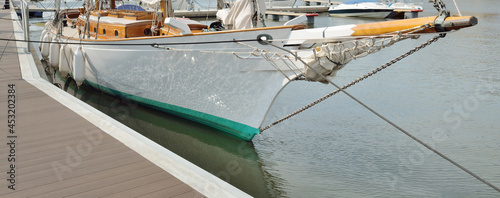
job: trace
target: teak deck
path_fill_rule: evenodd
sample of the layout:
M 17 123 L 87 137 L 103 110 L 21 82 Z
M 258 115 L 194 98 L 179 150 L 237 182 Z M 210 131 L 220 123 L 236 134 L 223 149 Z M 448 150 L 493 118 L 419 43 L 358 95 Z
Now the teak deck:
M 0 157 L 0 197 L 204 197 L 200 193 L 135 152 L 91 123 L 87 121 L 26 81 L 22 79 L 21 75 L 16 42 L 0 41 Z M 12 20 L 0 20 L 0 38 L 13 38 Z M 0 18 L 5 19 L 11 18 L 10 10 L 0 9 Z M 15 179 L 15 191 L 9 188 L 11 176 Z M 8 123 L 15 119 L 15 124 L 12 135 Z M 8 110 L 15 110 L 15 116 L 9 116 Z M 12 165 L 15 173 L 10 174 Z M 15 105 L 10 105 L 12 100 L 15 100 Z

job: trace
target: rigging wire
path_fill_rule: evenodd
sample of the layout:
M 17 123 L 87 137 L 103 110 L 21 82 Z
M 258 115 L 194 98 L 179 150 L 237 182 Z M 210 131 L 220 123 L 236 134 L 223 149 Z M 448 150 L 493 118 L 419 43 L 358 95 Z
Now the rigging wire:
M 455 6 L 459 15 L 459 16 L 463 16 L 462 15 L 455 0 L 453 0 Z
M 210 5 L 211 1 L 209 0 L 208 3 L 207 11 L 206 20 L 205 18 L 205 23 L 208 24 L 209 12 L 208 11 L 210 11 Z
M 366 74 L 362 76 L 348 84 L 343 87 L 345 89 L 363 80 L 384 69 L 388 67 L 425 47 L 436 41 L 437 40 L 431 39 L 430 40 L 413 49 L 402 55 Z M 273 126 L 289 118 L 294 116 L 303 111 L 308 109 L 313 106 L 321 102 L 338 93 L 341 90 L 337 90 L 309 104 L 277 121 L 276 121 L 269 125 L 265 127 L 261 128 L 261 132 L 268 129 Z M 408 33 L 404 34 L 406 38 L 403 38 L 400 31 L 384 34 L 386 36 L 393 34 L 391 37 L 397 36 L 401 39 L 412 38 L 419 38 L 420 35 L 412 34 L 415 32 L 422 30 L 422 29 L 431 27 L 430 23 L 425 25 L 417 26 L 416 27 L 407 29 Z M 377 37 L 364 37 L 373 39 Z M 329 61 L 333 62 L 331 59 L 326 56 Z M 383 40 L 376 42 L 384 42 Z M 356 46 L 359 47 L 364 47 L 362 46 Z M 383 36 L 379 38 L 384 38 Z M 383 43 L 381 47 L 383 48 Z M 369 54 L 365 54 L 364 56 Z M 348 50 L 344 51 L 347 52 Z M 349 41 L 352 42 L 354 41 Z
M 189 45 L 206 44 L 227 43 L 249 42 L 255 42 L 259 40 L 257 39 L 253 39 L 233 40 L 214 41 L 198 42 L 189 42 L 191 43 L 185 42 L 163 43 L 103 43 L 98 43 L 92 42 L 94 43 L 88 43 L 84 41 L 81 42 L 83 43 L 69 42 L 54 42 L 30 40 L 11 39 L 1 38 L 0 38 L 1 41 L 13 41 L 18 42 L 39 43 L 49 43 L 64 44 L 85 45 L 98 45 L 119 46 L 149 46 L 170 45 Z
M 270 45 L 277 48 L 289 53 L 294 56 L 306 66 L 320 76 L 330 84 L 337 88 L 338 90 L 346 95 L 369 111 L 389 124 L 415 141 L 428 149 L 433 152 L 437 155 L 446 160 L 467 173 L 483 183 L 487 185 L 500 193 L 500 188 L 497 187 L 461 165 L 445 155 L 424 142 L 413 135 L 396 124 L 380 114 L 378 112 L 371 108 L 349 93 L 343 88 L 339 87 L 338 85 L 334 83 L 322 74 L 312 67 L 310 66 L 298 56 L 292 52 L 279 46 L 277 46 L 271 43 L 267 43 Z M 426 43 L 431 43 L 436 41 L 440 38 L 442 38 L 447 34 L 443 33 L 435 37 Z M 387 64 L 391 64 L 394 60 L 390 62 Z

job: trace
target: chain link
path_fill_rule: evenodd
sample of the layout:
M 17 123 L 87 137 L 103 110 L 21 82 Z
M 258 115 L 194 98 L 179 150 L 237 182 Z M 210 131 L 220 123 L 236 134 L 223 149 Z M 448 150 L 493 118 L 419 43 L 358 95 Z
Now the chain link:
M 441 0 L 432 0 L 433 3 L 435 8 L 436 8 L 439 13 L 447 9 L 446 8 L 446 7 L 443 1 Z
M 436 36 L 424 43 L 418 46 L 398 57 L 377 68 L 366 74 L 347 84 L 343 87 L 334 91 L 323 97 L 311 103 L 292 113 L 274 122 L 269 125 L 262 128 L 259 130 L 262 132 L 300 113 L 308 109 L 338 93 L 342 90 L 346 89 L 367 78 L 400 61 L 405 58 L 435 42 L 441 38 L 445 37 L 446 33 L 443 33 Z

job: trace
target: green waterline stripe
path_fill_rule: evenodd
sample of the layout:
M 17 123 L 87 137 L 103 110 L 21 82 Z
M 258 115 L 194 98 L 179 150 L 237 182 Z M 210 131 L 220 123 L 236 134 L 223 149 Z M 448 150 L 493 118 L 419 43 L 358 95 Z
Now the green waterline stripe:
M 260 133 L 260 129 L 256 128 L 230 120 L 209 114 L 174 105 L 164 103 L 134 95 L 125 93 L 93 83 L 89 81 L 85 80 L 85 84 L 86 83 L 104 92 L 114 95 L 120 96 L 131 100 L 139 103 L 146 106 L 181 117 L 218 129 L 219 130 L 233 136 L 246 141 L 250 141 L 256 134 Z

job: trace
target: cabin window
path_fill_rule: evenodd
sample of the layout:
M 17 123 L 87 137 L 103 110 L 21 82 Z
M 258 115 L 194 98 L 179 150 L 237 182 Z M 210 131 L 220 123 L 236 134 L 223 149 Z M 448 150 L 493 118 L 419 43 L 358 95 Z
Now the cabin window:
M 144 34 L 146 35 L 150 35 L 151 33 L 151 29 L 147 28 L 144 30 Z
M 106 31 L 107 30 L 103 29 L 103 35 L 106 35 Z
M 118 33 L 119 34 L 117 30 L 115 30 L 115 36 L 118 37 Z

